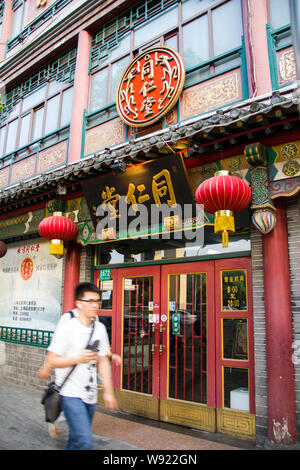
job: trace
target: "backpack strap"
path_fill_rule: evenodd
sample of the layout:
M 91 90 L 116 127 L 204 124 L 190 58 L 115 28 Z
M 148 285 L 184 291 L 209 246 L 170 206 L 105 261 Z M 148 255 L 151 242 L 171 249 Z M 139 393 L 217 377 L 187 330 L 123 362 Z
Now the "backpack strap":
M 61 390 L 71 374 L 78 364 L 77 364 L 73 366 L 72 367 L 71 369 L 65 378 L 62 384 L 58 387 L 56 388 L 60 391 Z M 94 332 L 95 326 L 95 319 L 93 319 L 92 322 L 92 328 L 87 345 L 86 344 L 86 348 L 89 344 Z M 71 313 L 69 312 L 68 312 L 66 313 Z M 74 317 L 74 314 L 73 315 Z
M 70 315 L 70 319 L 73 319 L 75 315 L 74 314 L 73 310 L 71 310 L 67 312 L 63 315 L 71 314 Z

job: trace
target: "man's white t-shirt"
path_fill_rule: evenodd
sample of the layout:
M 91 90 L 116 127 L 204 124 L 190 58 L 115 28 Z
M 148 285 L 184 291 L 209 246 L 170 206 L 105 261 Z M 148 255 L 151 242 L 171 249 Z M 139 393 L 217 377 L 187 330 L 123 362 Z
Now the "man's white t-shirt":
M 65 357 L 73 357 L 80 356 L 87 345 L 91 332 L 91 328 L 82 325 L 76 317 L 72 318 L 68 315 L 69 318 L 59 322 L 56 329 L 48 350 L 58 355 Z M 61 390 L 61 395 L 71 397 L 81 398 L 86 403 L 92 404 L 97 402 L 97 372 L 94 360 L 89 363 L 85 364 L 78 364 Z M 89 344 L 93 344 L 97 340 L 99 340 L 98 353 L 99 356 L 105 356 L 109 354 L 110 350 L 110 346 L 108 337 L 105 326 L 96 320 L 93 334 Z M 71 369 L 71 367 L 65 368 L 55 368 L 55 382 L 59 387 L 68 373 Z

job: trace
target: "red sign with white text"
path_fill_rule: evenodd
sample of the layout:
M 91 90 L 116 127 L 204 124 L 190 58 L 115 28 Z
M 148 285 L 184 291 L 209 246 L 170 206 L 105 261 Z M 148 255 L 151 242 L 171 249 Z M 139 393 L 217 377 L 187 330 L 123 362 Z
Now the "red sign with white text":
M 166 46 L 155 46 L 143 52 L 132 61 L 125 70 L 120 80 L 117 92 L 117 109 L 120 116 L 125 123 L 131 126 L 138 127 L 147 126 L 152 124 L 164 116 L 176 103 L 182 90 L 185 78 L 185 72 L 183 62 L 181 58 L 177 52 L 171 48 Z

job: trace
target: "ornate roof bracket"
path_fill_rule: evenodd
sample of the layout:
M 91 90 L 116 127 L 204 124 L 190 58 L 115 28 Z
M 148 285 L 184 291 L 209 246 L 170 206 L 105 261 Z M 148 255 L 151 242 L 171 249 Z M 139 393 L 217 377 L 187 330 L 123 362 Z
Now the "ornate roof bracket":
M 253 224 L 261 233 L 266 234 L 270 232 L 274 228 L 276 221 L 275 213 L 276 209 L 272 203 L 268 167 L 268 152 L 266 147 L 259 143 L 255 143 L 246 146 L 244 151 L 247 161 L 252 167 L 250 171 L 252 195 L 252 204 L 251 208 L 253 211 L 252 220 Z

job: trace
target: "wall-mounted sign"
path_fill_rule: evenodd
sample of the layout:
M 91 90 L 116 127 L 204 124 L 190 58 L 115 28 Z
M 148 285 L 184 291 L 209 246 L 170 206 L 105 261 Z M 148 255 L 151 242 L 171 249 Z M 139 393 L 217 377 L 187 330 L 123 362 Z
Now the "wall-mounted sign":
M 61 312 L 61 288 L 63 260 L 55 258 L 49 254 L 49 242 L 38 239 L 32 239 L 29 241 L 21 242 L 15 242 L 8 245 L 8 250 L 6 256 L 0 259 L 0 273 L 1 277 L 0 290 L 0 326 L 19 328 L 24 328 L 32 330 L 54 331 L 55 326 L 59 319 Z
M 231 271 L 222 271 L 222 275 L 221 279 L 222 283 L 222 311 L 232 310 L 243 311 L 247 311 L 247 277 L 246 270 L 233 270 Z
M 180 313 L 173 313 L 172 318 L 172 334 L 177 335 L 181 334 L 180 333 Z
M 183 87 L 185 78 L 185 72 L 183 62 L 181 58 L 177 52 L 171 48 L 166 46 L 155 46 L 148 49 L 135 58 L 127 67 L 123 73 L 118 86 L 117 95 L 117 109 L 121 118 L 126 124 L 136 127 L 148 126 L 160 119 L 173 107 L 178 99 Z
M 160 234 L 181 233 L 204 225 L 203 212 L 199 216 L 199 221 L 195 222 L 196 208 L 181 156 L 173 155 L 136 166 L 122 174 L 102 176 L 83 185 L 83 190 L 99 242 L 115 241 L 148 237 L 153 238 L 159 238 Z
M 111 280 L 111 269 L 107 268 L 109 269 L 101 269 L 100 272 L 99 279 L 100 281 Z

